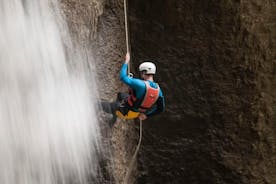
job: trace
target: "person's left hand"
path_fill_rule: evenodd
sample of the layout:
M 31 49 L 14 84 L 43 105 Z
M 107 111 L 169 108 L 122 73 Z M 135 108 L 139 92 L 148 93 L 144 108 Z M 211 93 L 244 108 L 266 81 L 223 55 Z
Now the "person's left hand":
M 147 117 L 144 113 L 140 113 L 138 117 L 140 120 L 144 120 L 148 118 Z

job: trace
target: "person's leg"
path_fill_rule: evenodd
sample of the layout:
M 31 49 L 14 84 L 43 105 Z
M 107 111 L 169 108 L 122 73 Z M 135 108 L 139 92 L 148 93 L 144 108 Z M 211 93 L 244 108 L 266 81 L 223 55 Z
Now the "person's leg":
M 117 102 L 119 103 L 117 107 L 117 110 L 121 112 L 124 115 L 126 115 L 128 112 L 130 108 L 128 104 L 128 100 L 129 94 L 127 93 L 118 93 L 117 96 Z
M 127 100 L 127 99 L 129 96 L 129 94 L 127 93 L 123 93 L 119 92 L 118 94 L 117 92 L 117 101 L 121 102 Z
M 111 127 L 116 123 L 117 118 L 116 114 L 116 110 L 119 110 L 123 114 L 127 114 L 128 110 L 127 99 L 129 95 L 128 93 L 118 93 L 117 96 L 117 98 L 115 102 L 109 102 L 105 100 L 101 100 L 100 103 L 101 109 L 105 112 L 113 115 L 113 117 L 111 121 L 109 123 Z
M 114 124 L 116 123 L 117 117 L 115 113 L 115 112 L 117 108 L 117 103 L 115 102 L 109 102 L 105 100 L 101 100 L 99 103 L 100 108 L 99 106 L 99 108 L 103 110 L 105 112 L 109 114 L 112 114 L 112 117 L 113 118 L 109 119 L 107 123 L 108 123 L 110 128 L 113 127 Z
M 102 100 L 101 102 L 100 100 L 100 105 L 103 111 L 107 113 L 115 115 L 115 112 L 118 107 L 118 103 L 116 102 L 110 102 Z
M 123 106 L 125 102 L 126 102 L 129 95 L 128 93 L 123 93 L 119 92 L 118 94 L 117 92 L 117 98 L 115 102 L 109 102 L 106 100 L 100 100 L 100 105 L 103 111 L 111 114 L 115 114 L 116 110 L 121 106 Z

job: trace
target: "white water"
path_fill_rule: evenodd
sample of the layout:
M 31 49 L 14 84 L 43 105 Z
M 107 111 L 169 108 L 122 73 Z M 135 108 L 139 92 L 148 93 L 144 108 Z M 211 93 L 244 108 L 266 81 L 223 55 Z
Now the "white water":
M 97 143 L 97 122 L 94 108 L 91 104 L 91 92 L 85 79 L 84 70 L 77 66 L 73 74 L 69 72 L 67 63 L 73 63 L 76 58 L 78 63 L 82 67 L 82 57 L 74 56 L 70 53 L 66 56 L 64 47 L 72 49 L 71 45 L 61 18 L 56 2 L 44 0 L 0 0 L 0 7 L 0 184 L 52 184 L 87 183 L 87 176 L 96 176 L 97 161 L 95 154 Z M 58 31 L 63 27 L 62 34 Z

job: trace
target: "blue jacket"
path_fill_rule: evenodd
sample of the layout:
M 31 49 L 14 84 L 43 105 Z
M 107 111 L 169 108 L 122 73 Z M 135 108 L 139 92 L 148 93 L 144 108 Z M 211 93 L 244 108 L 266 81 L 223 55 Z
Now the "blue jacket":
M 128 64 L 123 64 L 120 74 L 120 80 L 130 87 L 132 89 L 135 91 L 136 97 L 138 99 L 140 99 L 144 97 L 146 90 L 146 86 L 144 80 L 129 77 L 127 73 Z M 147 110 L 145 114 L 148 116 L 150 116 L 158 114 L 164 111 L 165 107 L 164 97 L 161 89 L 160 87 L 159 96 L 159 97 L 155 104 L 148 110 Z M 156 83 L 152 81 L 148 81 L 151 87 L 156 88 L 157 88 L 157 83 Z M 134 109 L 134 110 L 138 112 L 138 109 Z

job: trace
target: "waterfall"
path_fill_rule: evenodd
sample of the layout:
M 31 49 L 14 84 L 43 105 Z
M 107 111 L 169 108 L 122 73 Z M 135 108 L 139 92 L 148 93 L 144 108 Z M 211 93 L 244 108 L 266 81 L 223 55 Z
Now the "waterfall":
M 73 183 L 77 184 L 88 183 L 88 177 L 96 177 L 97 163 L 96 153 L 98 145 L 98 127 L 95 110 L 91 96 L 91 89 L 87 86 L 96 86 L 87 83 L 83 58 L 73 50 L 71 42 L 59 12 L 57 2 L 53 0 L 0 0 L 0 7 L 0 184 L 68 184 Z M 79 66 L 74 67 L 74 63 Z

